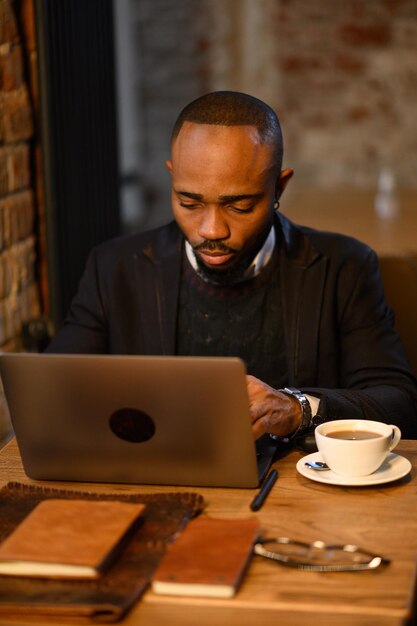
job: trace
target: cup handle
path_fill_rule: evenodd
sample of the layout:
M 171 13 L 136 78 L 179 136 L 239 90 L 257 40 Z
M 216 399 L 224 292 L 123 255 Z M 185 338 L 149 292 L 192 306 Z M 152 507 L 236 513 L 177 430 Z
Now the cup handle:
M 392 429 L 392 437 L 391 442 L 389 448 L 390 451 L 394 449 L 397 445 L 399 442 L 401 438 L 401 432 L 400 430 L 397 426 L 393 425 L 389 425 Z

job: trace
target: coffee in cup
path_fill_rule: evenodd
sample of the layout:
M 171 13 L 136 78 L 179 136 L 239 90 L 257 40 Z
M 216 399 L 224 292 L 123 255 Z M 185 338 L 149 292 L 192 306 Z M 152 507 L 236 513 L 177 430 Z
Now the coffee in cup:
M 358 476 L 365 476 L 371 474 L 379 468 L 385 460 L 390 451 L 395 448 L 401 437 L 400 429 L 396 426 L 375 421 L 354 419 L 338 420 L 323 423 L 315 429 L 315 437 L 317 446 L 322 458 L 333 472 L 345 476 L 353 477 Z

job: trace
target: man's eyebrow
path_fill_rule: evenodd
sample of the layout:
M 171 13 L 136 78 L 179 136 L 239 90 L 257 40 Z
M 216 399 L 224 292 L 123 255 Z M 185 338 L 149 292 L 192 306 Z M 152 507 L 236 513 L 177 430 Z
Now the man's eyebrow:
M 227 203 L 238 202 L 244 200 L 258 200 L 263 197 L 263 193 L 257 193 L 253 194 L 247 194 L 225 195 L 219 196 L 218 200 L 222 203 Z M 195 193 L 178 190 L 176 191 L 177 195 L 185 196 L 191 199 L 203 201 L 204 199 L 203 195 Z
M 258 200 L 262 198 L 264 194 L 262 193 L 257 193 L 253 194 L 246 194 L 232 195 L 228 195 L 220 196 L 219 199 L 221 202 L 226 203 L 238 202 L 242 200 Z
M 187 197 L 191 199 L 199 200 L 203 200 L 203 196 L 204 195 L 195 193 L 178 190 L 175 194 Z

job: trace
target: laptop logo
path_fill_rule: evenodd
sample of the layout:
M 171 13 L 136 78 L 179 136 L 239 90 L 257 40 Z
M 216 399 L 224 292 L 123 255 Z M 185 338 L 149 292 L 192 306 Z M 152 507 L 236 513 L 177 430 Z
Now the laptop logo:
M 152 438 L 156 430 L 155 424 L 151 417 L 146 413 L 140 410 L 132 408 L 123 408 L 117 410 L 110 415 L 109 424 L 110 428 L 117 437 L 128 442 L 139 443 L 147 441 Z

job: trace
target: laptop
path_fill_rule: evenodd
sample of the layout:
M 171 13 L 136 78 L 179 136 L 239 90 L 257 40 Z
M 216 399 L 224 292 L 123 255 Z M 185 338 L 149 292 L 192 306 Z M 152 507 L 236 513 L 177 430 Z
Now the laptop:
M 68 355 L 25 353 L 2 353 L 0 357 L 0 373 L 13 427 L 27 477 L 43 480 L 253 488 L 261 482 L 273 458 L 277 445 L 267 434 L 254 443 L 249 413 L 244 364 L 239 358 L 227 357 L 128 356 L 104 355 Z

